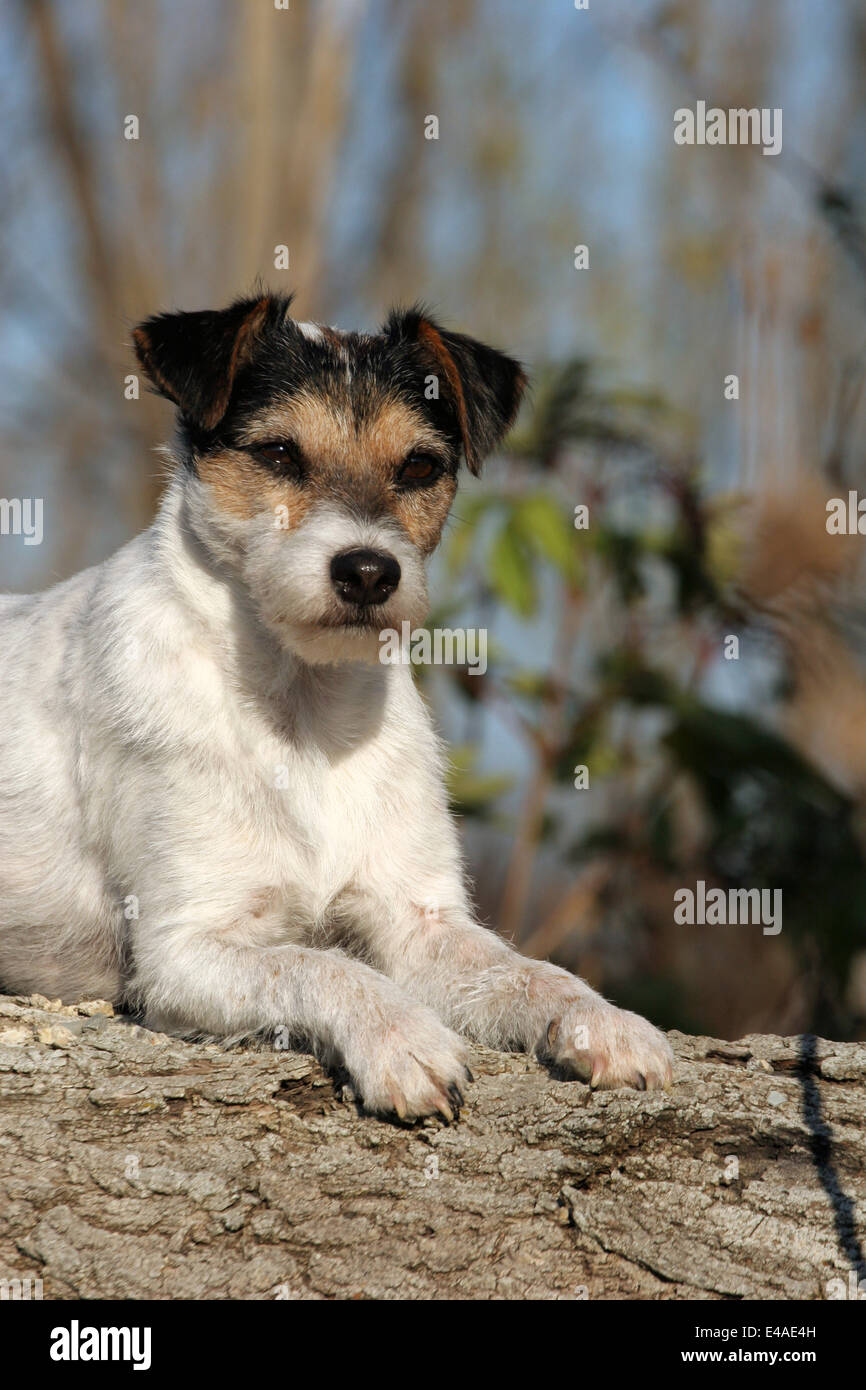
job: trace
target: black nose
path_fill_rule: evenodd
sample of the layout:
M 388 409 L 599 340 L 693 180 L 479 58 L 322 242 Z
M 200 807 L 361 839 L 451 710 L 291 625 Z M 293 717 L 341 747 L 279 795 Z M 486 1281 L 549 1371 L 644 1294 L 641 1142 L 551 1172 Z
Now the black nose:
M 365 606 L 382 603 L 397 589 L 401 575 L 400 565 L 393 556 L 366 549 L 355 549 L 338 554 L 332 558 L 330 569 L 333 586 L 341 599 L 348 603 Z

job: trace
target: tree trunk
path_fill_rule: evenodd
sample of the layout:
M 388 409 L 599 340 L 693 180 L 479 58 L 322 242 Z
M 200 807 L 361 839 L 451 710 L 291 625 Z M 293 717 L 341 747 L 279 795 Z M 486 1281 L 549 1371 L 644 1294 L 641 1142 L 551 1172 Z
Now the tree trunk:
M 590 1093 L 584 1085 L 553 1080 L 533 1059 L 476 1049 L 466 1109 L 459 1124 L 391 1125 L 359 1113 L 348 1089 L 341 1092 L 310 1058 L 286 1051 L 181 1042 L 110 1016 L 109 1005 L 66 1007 L 37 997 L 0 999 L 0 1280 L 40 1278 L 45 1299 L 414 1298 L 822 1298 L 843 1296 L 866 1271 L 858 1239 L 866 1198 L 866 1046 L 755 1036 L 736 1044 L 672 1034 L 678 1064 L 675 1085 L 668 1093 Z

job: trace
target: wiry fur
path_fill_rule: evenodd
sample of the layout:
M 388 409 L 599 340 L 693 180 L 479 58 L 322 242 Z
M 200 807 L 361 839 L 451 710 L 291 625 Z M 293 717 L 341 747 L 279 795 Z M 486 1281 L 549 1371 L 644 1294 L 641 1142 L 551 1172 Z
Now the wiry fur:
M 566 971 L 522 958 L 473 917 L 443 785 L 443 754 L 407 666 L 378 664 L 378 628 L 419 621 L 427 605 L 423 563 L 445 520 L 461 453 L 474 466 L 509 426 L 524 382 L 518 364 L 466 338 L 446 334 L 418 311 L 392 317 L 381 336 L 347 335 L 290 320 L 287 301 L 268 296 L 214 315 L 163 316 L 142 326 L 135 338 L 144 368 L 181 409 L 178 467 L 154 525 L 108 561 L 39 596 L 0 598 L 0 983 L 13 990 L 132 1000 L 154 1026 L 226 1036 L 282 1028 L 346 1067 L 369 1109 L 408 1116 L 457 1113 L 465 1077 L 466 1035 L 491 1045 L 537 1048 L 595 1085 L 662 1085 L 671 1074 L 666 1040 L 641 1018 L 619 1011 Z M 400 562 L 400 586 L 383 604 L 349 615 L 328 579 L 331 556 L 358 547 L 386 551 Z M 268 470 L 249 445 L 304 419 L 304 479 Z M 404 495 L 394 474 L 415 430 L 442 460 L 441 477 Z M 444 386 L 438 400 L 426 401 L 422 384 L 438 364 Z M 317 401 L 312 417 L 297 408 L 301 392 Z M 274 509 L 283 507 L 288 525 L 275 526 Z

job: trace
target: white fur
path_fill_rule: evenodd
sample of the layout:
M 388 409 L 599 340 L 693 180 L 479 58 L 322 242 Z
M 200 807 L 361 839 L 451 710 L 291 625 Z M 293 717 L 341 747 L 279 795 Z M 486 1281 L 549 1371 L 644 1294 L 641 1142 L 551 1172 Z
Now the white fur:
M 341 1057 L 369 1108 L 410 1116 L 454 1111 L 467 1053 L 455 1029 L 493 1046 L 543 1044 L 552 1023 L 550 1055 L 597 1084 L 665 1084 L 670 1075 L 668 1043 L 643 1020 L 616 1010 L 565 970 L 523 958 L 473 919 L 442 779 L 442 752 L 408 666 L 377 663 L 377 635 L 315 627 L 335 602 L 326 578 L 331 554 L 359 543 L 385 546 L 398 556 L 404 578 L 382 611 L 382 628 L 419 621 L 427 602 L 422 563 L 396 524 L 365 522 L 328 505 L 291 532 L 280 529 L 267 514 L 245 523 L 219 514 L 202 483 L 178 473 L 153 526 L 106 562 L 37 597 L 0 597 L 0 983 L 15 991 L 134 1000 L 153 1026 L 226 1035 L 283 1027 L 327 1057 Z

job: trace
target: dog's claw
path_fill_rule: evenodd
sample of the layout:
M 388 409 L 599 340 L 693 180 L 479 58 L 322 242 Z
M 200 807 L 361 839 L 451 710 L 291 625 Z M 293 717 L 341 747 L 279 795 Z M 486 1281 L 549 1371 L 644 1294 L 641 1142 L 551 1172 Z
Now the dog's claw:
M 577 999 L 572 1009 L 553 1019 L 546 1029 L 547 1053 L 554 1064 L 568 1070 L 574 1076 L 587 1082 L 592 1091 L 628 1087 L 643 1091 L 665 1088 L 671 1084 L 673 1057 L 668 1040 L 643 1018 L 606 1004 L 588 1007 Z
M 443 1096 L 439 1095 L 436 1099 L 435 1104 L 436 1109 L 449 1124 L 456 1118 L 456 1112 Z

